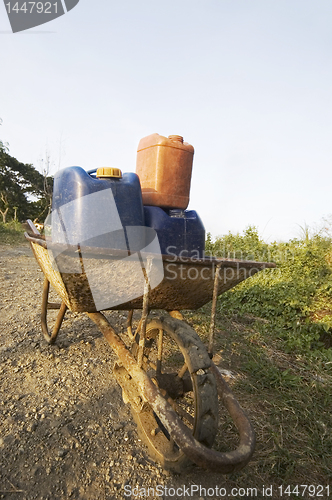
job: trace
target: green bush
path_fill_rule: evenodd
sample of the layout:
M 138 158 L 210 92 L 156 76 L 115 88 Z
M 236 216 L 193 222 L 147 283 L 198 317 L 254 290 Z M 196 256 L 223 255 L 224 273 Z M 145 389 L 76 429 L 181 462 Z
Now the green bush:
M 22 244 L 26 241 L 24 237 L 24 230 L 19 222 L 14 220 L 5 224 L 0 221 L 0 244 L 8 244 L 13 245 Z
M 276 243 L 268 244 L 261 240 L 255 227 L 248 227 L 242 235 L 230 233 L 213 241 L 208 234 L 207 247 L 208 252 L 219 257 L 231 257 L 265 261 L 274 261 L 277 265 L 277 269 L 268 269 L 255 275 L 221 296 L 219 300 L 219 311 L 225 315 L 240 315 L 249 314 L 256 318 L 265 319 L 259 323 L 259 327 L 285 341 L 285 349 L 292 352 L 317 354 L 317 350 L 324 351 L 322 339 L 332 338 L 332 293 L 331 238 L 315 235 L 309 238 L 307 233 L 303 239 L 295 239 L 285 243 Z M 332 359 L 331 348 L 328 353 L 325 349 L 325 355 Z

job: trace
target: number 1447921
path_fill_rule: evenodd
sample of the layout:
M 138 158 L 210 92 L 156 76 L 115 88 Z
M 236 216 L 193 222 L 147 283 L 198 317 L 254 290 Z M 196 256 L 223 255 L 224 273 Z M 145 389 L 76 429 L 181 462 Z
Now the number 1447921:
M 58 2 L 50 3 L 52 2 L 22 2 L 24 3 L 18 2 L 7 2 L 6 6 L 8 14 L 13 12 L 18 13 L 25 13 L 23 14 L 35 13 L 42 14 L 40 13 L 49 14 L 58 14 Z

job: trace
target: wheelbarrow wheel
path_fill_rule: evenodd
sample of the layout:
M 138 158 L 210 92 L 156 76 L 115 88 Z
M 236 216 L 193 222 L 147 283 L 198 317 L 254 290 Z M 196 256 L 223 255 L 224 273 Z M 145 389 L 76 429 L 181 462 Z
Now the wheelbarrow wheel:
M 210 361 L 205 347 L 194 330 L 185 322 L 169 317 L 150 321 L 146 328 L 146 336 L 142 367 L 153 381 L 158 386 L 161 393 L 167 400 L 197 440 L 208 447 L 212 447 L 218 428 L 218 398 L 215 378 L 209 369 Z M 140 437 L 147 446 L 151 457 L 161 464 L 166 469 L 179 472 L 192 463 L 172 439 L 150 406 L 146 405 L 140 412 L 133 411 L 133 416 L 137 424 Z M 139 336 L 138 333 L 132 349 L 132 353 L 137 360 Z

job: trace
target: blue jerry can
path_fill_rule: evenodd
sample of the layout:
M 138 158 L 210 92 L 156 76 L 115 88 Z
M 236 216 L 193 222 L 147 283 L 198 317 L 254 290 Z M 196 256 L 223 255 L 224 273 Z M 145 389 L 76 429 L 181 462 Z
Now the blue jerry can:
M 145 231 L 136 230 L 144 225 L 144 215 L 139 177 L 134 173 L 121 173 L 121 170 L 114 168 L 101 168 L 87 172 L 79 166 L 65 168 L 55 175 L 53 192 L 52 211 L 52 241 L 56 243 L 118 249 L 136 251 L 141 250 L 145 245 Z
M 196 211 L 192 210 L 173 209 L 167 210 L 153 206 L 144 206 L 145 225 L 154 229 L 158 235 L 161 251 L 163 255 L 174 255 L 186 258 L 201 258 L 204 256 L 205 244 L 205 228 L 199 216 Z

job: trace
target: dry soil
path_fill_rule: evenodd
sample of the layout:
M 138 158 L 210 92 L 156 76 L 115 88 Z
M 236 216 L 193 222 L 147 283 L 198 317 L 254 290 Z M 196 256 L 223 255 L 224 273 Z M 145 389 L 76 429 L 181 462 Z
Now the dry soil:
M 57 343 L 50 347 L 42 337 L 40 326 L 40 307 L 43 276 L 28 246 L 0 246 L 0 498 L 15 500 L 41 499 L 46 500 L 67 499 L 108 500 L 122 498 L 181 498 L 171 490 L 165 493 L 165 488 L 198 485 L 206 489 L 224 485 L 224 477 L 195 467 L 189 473 L 180 476 L 167 473 L 149 458 L 143 444 L 139 439 L 128 406 L 123 403 L 120 388 L 112 375 L 112 367 L 116 358 L 101 334 L 86 315 L 70 313 L 66 315 Z M 121 313 L 115 312 L 108 315 L 112 325 L 124 333 L 125 316 Z M 182 498 L 204 498 L 199 492 Z M 153 493 L 158 484 L 163 488 Z

